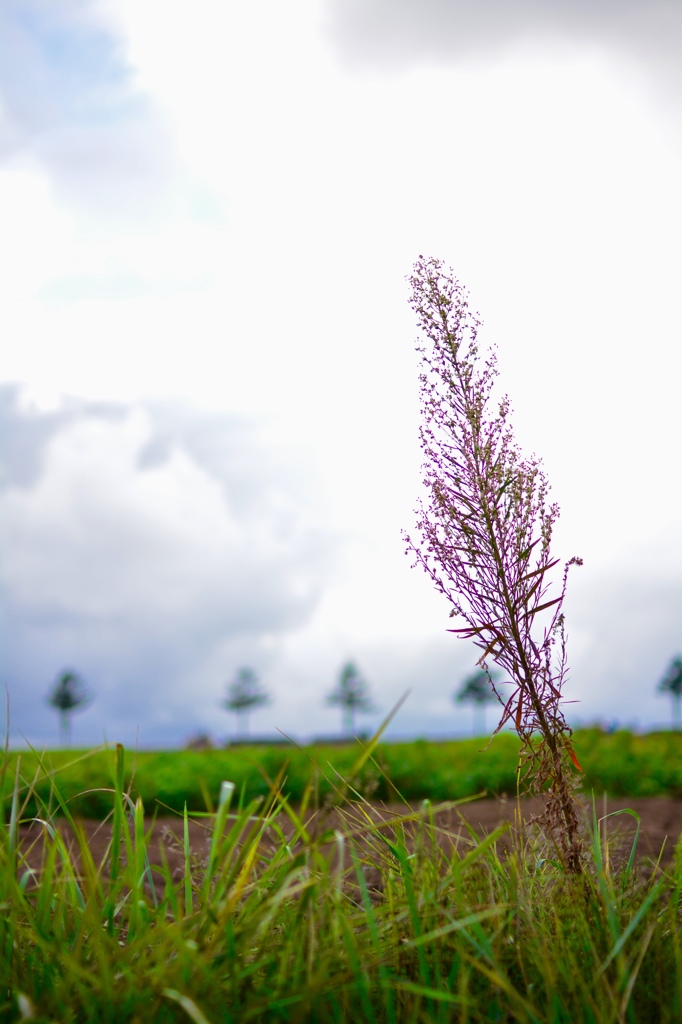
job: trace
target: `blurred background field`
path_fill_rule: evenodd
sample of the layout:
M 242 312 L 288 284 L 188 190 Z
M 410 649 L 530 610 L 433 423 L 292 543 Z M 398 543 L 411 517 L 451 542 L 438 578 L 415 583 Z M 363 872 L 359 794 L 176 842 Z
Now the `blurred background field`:
M 186 802 L 189 811 L 210 811 L 223 779 L 234 782 L 242 802 L 267 793 L 278 778 L 283 791 L 294 803 L 301 800 L 308 785 L 313 782 L 315 798 L 321 801 L 331 795 L 339 777 L 350 778 L 354 792 L 373 801 L 453 800 L 476 796 L 516 795 L 517 787 L 518 739 L 505 732 L 489 742 L 484 738 L 445 742 L 419 741 L 379 744 L 357 779 L 349 776 L 361 750 L 361 742 L 300 747 L 292 745 L 241 745 L 220 749 L 157 751 L 125 750 L 125 785 L 133 796 L 141 796 L 147 813 L 182 812 Z M 615 797 L 682 796 L 682 733 L 673 731 L 639 735 L 626 731 L 607 732 L 594 728 L 575 732 L 574 746 L 582 768 L 583 792 Z M 54 786 L 76 816 L 103 818 L 112 810 L 112 751 L 104 747 L 93 751 L 29 751 L 8 753 L 1 783 L 6 795 L 13 787 L 18 764 L 22 789 L 34 788 L 23 816 L 34 814 L 36 799 L 56 805 L 50 789 Z

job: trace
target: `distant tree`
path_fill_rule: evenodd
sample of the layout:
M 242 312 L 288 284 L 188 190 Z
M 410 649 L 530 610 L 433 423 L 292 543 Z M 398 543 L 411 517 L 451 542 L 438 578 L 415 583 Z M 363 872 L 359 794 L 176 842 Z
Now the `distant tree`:
M 355 716 L 358 711 L 367 712 L 374 710 L 368 691 L 368 686 L 353 662 L 347 662 L 342 669 L 338 684 L 326 700 L 328 704 L 341 706 L 343 716 L 343 729 L 348 736 L 354 736 L 356 731 L 355 724 Z
M 497 702 L 488 673 L 481 669 L 474 672 L 467 677 L 460 688 L 452 697 L 456 702 L 469 703 L 473 704 L 474 710 L 474 735 L 482 735 L 485 731 L 485 704 Z
M 92 699 L 89 695 L 81 678 L 77 673 L 71 670 L 61 672 L 47 698 L 47 703 L 58 711 L 60 718 L 61 743 L 63 747 L 71 747 L 71 715 L 78 710 L 82 710 L 91 703 Z
M 671 694 L 673 711 L 672 715 L 673 725 L 674 729 L 679 729 L 681 724 L 680 706 L 682 698 L 682 657 L 678 656 L 672 660 L 663 678 L 660 682 L 658 688 L 660 692 Z
M 247 667 L 239 669 L 234 680 L 228 686 L 226 699 L 221 703 L 224 708 L 235 713 L 237 718 L 239 736 L 243 739 L 248 736 L 249 728 L 248 717 L 252 709 L 269 703 L 270 699 L 267 693 L 262 687 L 255 672 Z

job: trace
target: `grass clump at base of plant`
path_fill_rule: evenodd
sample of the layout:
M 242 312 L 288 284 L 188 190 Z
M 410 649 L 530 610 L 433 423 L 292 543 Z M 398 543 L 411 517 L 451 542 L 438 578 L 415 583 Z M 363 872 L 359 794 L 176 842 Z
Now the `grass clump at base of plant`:
M 231 783 L 223 784 L 214 810 L 197 817 L 207 828 L 206 855 L 199 858 L 189 845 L 188 812 L 184 813 L 183 869 L 176 878 L 167 865 L 149 863 L 150 830 L 141 797 L 134 801 L 126 788 L 124 751 L 118 747 L 110 764 L 111 842 L 100 864 L 93 859 L 84 831 L 59 792 L 57 776 L 48 802 L 38 801 L 40 867 L 29 867 L 30 849 L 19 841 L 29 802 L 36 799 L 37 779 L 4 771 L 0 823 L 0 1021 L 73 1022 L 240 1022 L 244 1021 L 463 1022 L 670 1022 L 682 1020 L 679 920 L 682 872 L 654 870 L 646 880 L 637 876 L 634 852 L 620 865 L 610 856 L 606 823 L 593 820 L 585 874 L 572 878 L 561 869 L 544 837 L 532 830 L 501 828 L 481 840 L 471 831 L 463 838 L 437 826 L 438 805 L 427 802 L 411 813 L 381 817 L 337 774 L 327 778 L 333 798 L 316 806 L 314 781 L 296 811 L 281 793 L 281 778 L 272 781 L 267 797 L 240 802 Z M 356 759 L 348 778 L 357 777 L 375 754 L 374 740 Z M 69 823 L 73 842 L 57 826 L 57 816 Z

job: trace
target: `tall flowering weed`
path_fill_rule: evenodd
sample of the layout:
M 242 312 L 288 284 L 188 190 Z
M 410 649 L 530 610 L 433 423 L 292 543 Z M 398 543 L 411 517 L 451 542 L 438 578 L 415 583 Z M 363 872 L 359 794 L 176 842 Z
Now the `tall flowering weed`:
M 494 388 L 498 373 L 494 349 L 481 362 L 477 340 L 481 320 L 469 309 L 467 293 L 449 268 L 438 259 L 419 257 L 410 279 L 411 299 L 422 337 L 420 386 L 422 421 L 420 431 L 427 497 L 418 507 L 416 540 L 405 534 L 407 547 L 451 605 L 450 615 L 464 624 L 450 631 L 473 642 L 482 652 L 478 663 L 487 670 L 488 659 L 505 672 L 504 682 L 490 684 L 503 707 L 496 732 L 512 722 L 521 740 L 521 766 L 528 789 L 547 796 L 541 819 L 569 872 L 580 872 L 582 851 L 575 796 L 579 765 L 562 708 L 567 669 L 563 606 L 569 569 L 582 560 L 574 557 L 564 565 L 557 594 L 550 572 L 561 561 L 551 555 L 551 539 L 560 508 L 549 500 L 549 485 L 538 457 L 524 458 L 512 434 L 509 398 L 495 399 Z

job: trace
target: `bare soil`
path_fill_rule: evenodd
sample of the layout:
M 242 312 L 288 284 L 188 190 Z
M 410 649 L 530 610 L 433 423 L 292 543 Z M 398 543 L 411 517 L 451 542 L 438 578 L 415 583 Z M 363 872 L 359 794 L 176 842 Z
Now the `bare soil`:
M 642 821 L 637 850 L 638 865 L 644 874 L 649 874 L 660 857 L 660 866 L 667 867 L 672 859 L 674 847 L 682 831 L 682 799 L 664 798 L 599 799 L 595 808 L 598 819 L 626 808 L 635 812 Z M 435 816 L 440 841 L 447 847 L 466 840 L 468 824 L 479 836 L 488 834 L 503 823 L 510 822 L 513 830 L 518 830 L 518 807 L 526 823 L 539 812 L 541 805 L 535 800 L 486 799 L 472 802 L 438 812 Z M 180 878 L 184 869 L 182 817 L 163 817 L 147 823 L 152 832 L 148 852 L 151 865 L 161 865 L 165 860 L 176 878 Z M 610 852 L 615 862 L 622 862 L 629 854 L 637 826 L 637 820 L 630 814 L 617 814 L 605 819 L 600 827 L 608 830 Z M 111 834 L 111 824 L 85 820 L 80 823 L 96 864 L 106 862 Z M 39 823 L 21 828 L 20 846 L 29 867 L 40 869 L 44 830 Z M 350 824 L 362 825 L 362 813 L 352 806 L 341 812 L 335 810 L 317 815 L 308 827 L 312 829 L 342 826 L 346 831 Z M 211 818 L 190 820 L 189 830 L 192 855 L 200 862 L 206 858 L 211 836 Z M 376 822 L 417 809 L 418 805 L 376 805 L 362 805 Z M 68 843 L 73 837 L 69 828 L 62 824 L 60 828 Z M 585 820 L 592 820 L 592 805 L 585 807 Z M 284 818 L 280 824 L 287 833 L 292 830 L 289 822 Z M 514 833 L 501 843 L 508 848 Z M 266 834 L 263 842 L 274 841 L 274 837 Z

